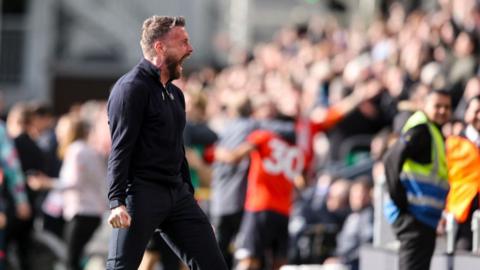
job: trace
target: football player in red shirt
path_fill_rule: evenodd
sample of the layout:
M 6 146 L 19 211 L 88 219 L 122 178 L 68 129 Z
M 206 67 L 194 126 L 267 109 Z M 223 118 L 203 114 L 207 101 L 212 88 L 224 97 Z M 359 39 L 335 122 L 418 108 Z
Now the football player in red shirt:
M 250 165 L 244 214 L 240 231 L 237 241 L 237 249 L 235 256 L 239 261 L 236 269 L 245 269 L 252 270 L 261 268 L 262 259 L 271 254 L 273 263 L 272 268 L 277 269 L 286 262 L 286 257 L 288 237 L 288 222 L 291 209 L 294 186 L 292 181 L 301 175 L 304 164 L 304 156 L 298 147 L 289 142 L 295 140 L 289 140 L 270 131 L 260 130 L 251 133 L 248 137 L 246 142 L 231 151 L 217 152 L 216 159 L 221 159 L 225 162 L 236 162 L 250 154 Z

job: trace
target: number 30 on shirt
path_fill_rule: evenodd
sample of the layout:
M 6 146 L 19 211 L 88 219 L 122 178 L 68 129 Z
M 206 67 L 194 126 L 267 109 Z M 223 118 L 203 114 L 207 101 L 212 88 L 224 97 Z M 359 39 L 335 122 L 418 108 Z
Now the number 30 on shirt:
M 304 166 L 304 158 L 301 152 L 298 147 L 290 146 L 286 143 L 278 139 L 274 138 L 275 139 L 270 140 L 268 144 L 271 150 L 270 156 L 264 159 L 263 163 L 265 171 L 273 175 L 283 174 L 288 180 L 293 181 L 297 176 L 301 174 Z

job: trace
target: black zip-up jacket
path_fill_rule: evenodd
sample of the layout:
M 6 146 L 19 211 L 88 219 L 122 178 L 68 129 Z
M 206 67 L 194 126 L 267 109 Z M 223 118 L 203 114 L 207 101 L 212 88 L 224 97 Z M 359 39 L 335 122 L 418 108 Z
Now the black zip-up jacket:
M 160 81 L 159 70 L 147 60 L 143 60 L 115 83 L 108 99 L 108 114 L 112 143 L 112 148 L 109 158 L 107 175 L 109 186 L 108 196 L 110 203 L 110 208 L 114 208 L 120 205 L 125 205 L 127 189 L 134 179 L 138 179 L 155 182 L 159 184 L 170 184 L 181 183 L 182 180 L 188 184 L 193 192 L 187 163 L 185 156 L 183 137 L 183 132 L 186 121 L 185 116 L 185 101 L 182 91 L 170 82 L 163 86 Z

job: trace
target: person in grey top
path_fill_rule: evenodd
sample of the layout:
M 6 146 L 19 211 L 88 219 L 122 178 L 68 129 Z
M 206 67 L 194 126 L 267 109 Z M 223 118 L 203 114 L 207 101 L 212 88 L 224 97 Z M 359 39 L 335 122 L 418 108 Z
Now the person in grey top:
M 216 160 L 213 166 L 211 209 L 212 220 L 216 230 L 217 240 L 228 266 L 232 267 L 232 255 L 229 249 L 231 242 L 238 232 L 242 218 L 244 206 L 247 181 L 247 175 L 250 163 L 247 157 L 236 163 L 226 163 Z M 231 119 L 221 134 L 215 150 L 216 154 L 224 151 L 228 152 L 234 149 L 244 142 L 249 134 L 257 129 L 263 129 L 272 131 L 285 136 L 291 136 L 294 132 L 294 125 L 292 121 L 286 121 L 281 118 L 274 103 L 265 96 L 258 95 L 251 99 L 244 96 L 238 97 L 231 101 L 227 109 Z
M 213 165 L 212 191 L 211 208 L 212 222 L 215 228 L 217 240 L 221 251 L 230 269 L 233 262 L 233 256 L 229 249 L 230 244 L 239 230 L 243 212 L 246 188 L 246 180 L 249 164 L 248 158 L 244 158 L 240 162 L 231 164 L 219 161 L 215 161 Z M 216 147 L 216 151 L 228 150 L 233 149 L 240 145 L 257 126 L 256 121 L 250 118 L 252 108 L 249 99 L 245 97 L 232 103 L 227 108 L 232 120 L 227 124 L 224 130 L 220 135 Z
M 329 258 L 325 261 L 325 264 L 338 263 L 348 265 L 351 270 L 359 270 L 359 255 L 360 245 L 371 242 L 373 238 L 373 207 L 371 203 L 372 183 L 367 177 L 360 177 L 354 181 L 350 189 L 349 196 L 349 201 L 352 212 L 348 216 L 340 232 L 337 237 L 337 245 L 335 251 L 335 257 Z

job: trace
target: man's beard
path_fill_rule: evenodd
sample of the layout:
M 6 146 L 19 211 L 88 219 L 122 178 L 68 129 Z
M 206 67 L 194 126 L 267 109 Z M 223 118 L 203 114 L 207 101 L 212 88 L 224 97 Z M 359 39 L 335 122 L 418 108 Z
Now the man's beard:
M 166 59 L 167 69 L 169 73 L 170 79 L 170 80 L 174 80 L 179 78 L 181 77 L 181 73 L 178 67 L 180 65 L 180 61 L 178 61 L 172 58 L 173 57 L 169 57 Z

